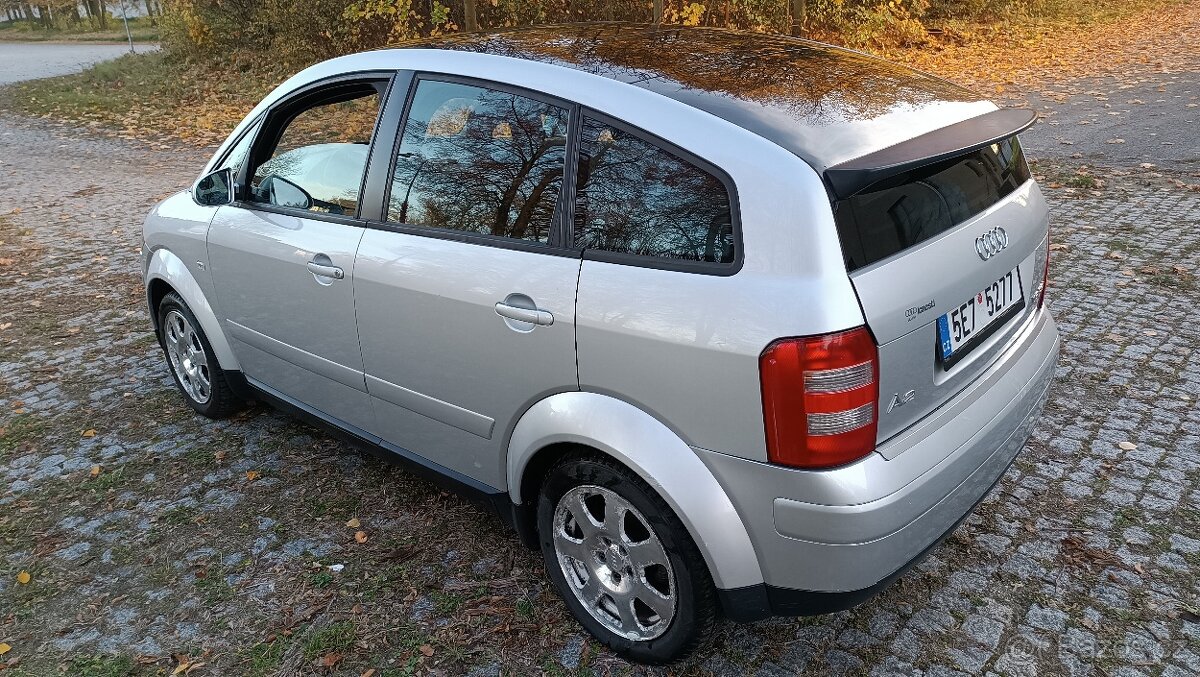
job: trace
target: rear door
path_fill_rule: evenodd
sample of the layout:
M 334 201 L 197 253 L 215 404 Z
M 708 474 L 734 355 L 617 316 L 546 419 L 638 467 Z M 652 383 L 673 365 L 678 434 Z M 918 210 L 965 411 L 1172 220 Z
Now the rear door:
M 247 187 L 240 201 L 217 211 L 208 234 L 208 255 L 222 323 L 247 377 L 255 383 L 358 428 L 367 429 L 375 422 L 366 390 L 355 318 L 353 279 L 354 258 L 365 230 L 359 219 L 359 198 L 373 133 L 387 79 L 365 78 L 314 87 L 270 112 L 241 179 Z
M 578 252 L 562 246 L 563 216 L 562 199 L 571 106 L 500 85 L 432 77 L 417 77 L 395 157 L 383 221 L 364 235 L 355 266 L 355 293 L 367 388 L 378 416 L 376 433 L 385 441 L 490 487 L 503 487 L 506 480 L 502 444 L 521 412 L 550 393 L 578 389 L 575 350 L 575 300 L 580 261 Z
M 977 377 L 1005 351 L 1037 307 L 1047 251 L 1047 208 L 1029 172 L 1015 135 L 980 149 L 953 157 L 882 182 L 837 203 L 835 213 L 850 274 L 869 326 L 880 346 L 879 442 L 884 441 L 936 408 Z

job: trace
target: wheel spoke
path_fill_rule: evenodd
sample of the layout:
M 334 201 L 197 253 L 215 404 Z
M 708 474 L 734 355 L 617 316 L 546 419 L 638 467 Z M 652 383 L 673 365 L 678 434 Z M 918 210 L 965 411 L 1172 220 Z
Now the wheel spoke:
M 588 508 L 585 503 L 583 494 L 577 494 L 575 498 L 567 508 L 575 519 L 575 521 L 586 538 L 596 534 L 601 529 L 602 525 L 595 522 Z
M 644 572 L 638 572 L 637 579 L 637 585 L 634 596 L 651 609 L 662 619 L 670 619 L 674 612 L 674 604 L 672 599 L 665 597 L 644 581 Z
M 660 542 L 652 537 L 638 543 L 624 543 L 631 561 L 640 569 L 653 564 L 664 565 L 669 562 L 666 553 Z
M 560 532 L 554 535 L 557 548 L 560 554 L 574 559 L 586 565 L 590 564 L 589 560 L 592 556 L 585 545 L 582 541 L 577 541 Z
M 614 596 L 614 599 L 620 620 L 620 624 L 624 632 L 636 632 L 641 630 L 632 607 L 633 603 L 634 597 L 631 593 L 623 596 Z

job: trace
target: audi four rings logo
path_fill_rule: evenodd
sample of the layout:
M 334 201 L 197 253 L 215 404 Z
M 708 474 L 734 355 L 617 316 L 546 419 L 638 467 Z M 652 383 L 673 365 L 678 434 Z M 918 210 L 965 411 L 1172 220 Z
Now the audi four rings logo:
M 980 258 L 985 261 L 997 254 L 1002 250 L 1007 247 L 1009 240 L 1007 233 L 1002 227 L 996 227 L 975 239 L 975 247 Z

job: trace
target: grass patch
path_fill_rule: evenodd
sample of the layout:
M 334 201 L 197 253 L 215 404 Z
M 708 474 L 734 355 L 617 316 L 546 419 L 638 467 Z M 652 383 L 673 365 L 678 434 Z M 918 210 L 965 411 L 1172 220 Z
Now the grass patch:
M 334 575 L 326 569 L 322 569 L 322 570 L 312 573 L 309 578 L 310 585 L 315 588 L 320 589 L 324 589 L 332 585 L 335 579 Z
M 431 595 L 436 613 L 440 616 L 448 616 L 457 612 L 461 607 L 465 600 L 461 595 L 453 593 L 448 593 L 440 591 L 434 591 Z
M 198 65 L 171 58 L 162 52 L 133 54 L 95 65 L 81 73 L 20 83 L 5 89 L 3 105 L 25 114 L 100 123 L 124 136 L 142 140 L 177 138 L 205 145 L 221 142 L 244 115 L 286 74 L 251 73 L 224 65 Z
M 70 664 L 69 674 L 79 677 L 124 677 L 135 674 L 135 663 L 129 656 L 93 656 L 95 657 L 73 659 Z
M 161 525 L 181 526 L 190 523 L 198 511 L 195 507 L 181 505 L 170 508 L 162 513 L 157 520 Z
M 0 41 L 26 41 L 30 42 L 49 41 L 108 42 L 126 42 L 129 38 L 126 33 L 124 23 L 119 17 L 110 20 L 108 27 L 102 30 L 86 25 L 67 27 L 46 28 L 33 22 L 23 21 L 0 22 Z M 135 43 L 144 42 L 157 42 L 160 38 L 159 27 L 151 25 L 148 18 L 129 18 L 129 33 Z
M 263 677 L 276 674 L 291 641 L 289 637 L 280 637 L 270 642 L 261 642 L 240 653 L 245 661 L 244 668 L 246 677 Z
M 29 414 L 23 414 L 18 416 L 6 425 L 0 428 L 0 458 L 6 457 L 25 443 L 31 443 L 45 438 L 48 425 L 48 420 Z
M 343 653 L 351 647 L 356 637 L 356 625 L 351 621 L 338 621 L 321 628 L 311 630 L 304 640 L 303 651 L 306 660 L 311 660 L 335 652 Z

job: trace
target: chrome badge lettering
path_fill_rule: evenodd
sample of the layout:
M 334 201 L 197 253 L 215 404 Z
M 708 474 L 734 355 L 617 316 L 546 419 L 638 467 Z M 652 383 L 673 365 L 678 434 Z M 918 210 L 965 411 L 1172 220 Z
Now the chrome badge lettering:
M 934 300 L 931 299 L 926 303 L 919 306 L 914 306 L 905 310 L 906 321 L 910 322 L 918 316 L 923 313 L 934 308 L 936 304 Z
M 886 411 L 889 415 L 895 408 L 901 407 L 916 398 L 916 390 L 910 390 L 902 394 L 898 393 L 895 393 Z

